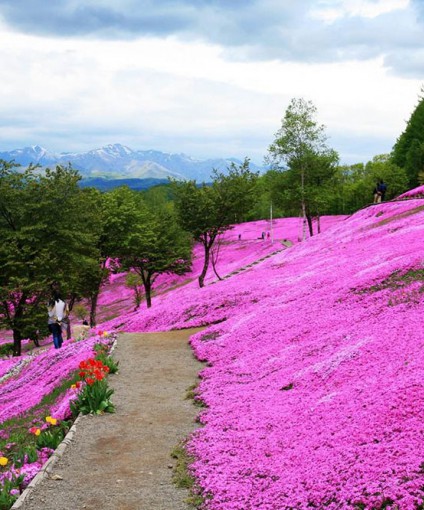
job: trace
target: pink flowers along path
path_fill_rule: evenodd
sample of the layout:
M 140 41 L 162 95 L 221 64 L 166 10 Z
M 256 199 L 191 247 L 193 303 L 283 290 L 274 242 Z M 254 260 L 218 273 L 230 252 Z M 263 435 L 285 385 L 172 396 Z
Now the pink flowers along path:
M 424 344 L 423 321 L 424 277 L 424 201 L 412 197 L 408 200 L 371 206 L 337 223 L 320 235 L 280 253 L 249 270 L 224 281 L 198 289 L 194 282 L 155 299 L 152 308 L 123 316 L 104 325 L 108 329 L 119 323 L 126 331 L 154 331 L 210 324 L 209 328 L 191 338 L 195 355 L 209 363 L 202 373 L 198 396 L 207 406 L 200 417 L 203 427 L 194 433 L 189 444 L 195 459 L 191 469 L 205 498 L 204 508 L 209 510 L 339 509 L 418 509 L 424 506 Z
M 247 269 L 221 282 L 210 270 L 205 287 L 199 290 L 196 279 L 201 263 L 201 252 L 196 247 L 193 273 L 181 278 L 164 277 L 158 282 L 152 308 L 132 311 L 131 295 L 122 285 L 122 277 L 117 275 L 101 297 L 104 331 L 148 332 L 207 326 L 190 339 L 195 355 L 208 363 L 202 371 L 198 396 L 206 405 L 200 416 L 202 426 L 192 434 L 188 446 L 196 461 L 190 466 L 204 499 L 204 510 L 360 509 L 373 510 L 416 510 L 424 508 L 424 343 L 423 320 L 424 288 L 424 204 L 421 187 L 396 201 L 368 207 L 347 218 L 326 218 L 323 222 L 323 233 L 298 244 L 299 219 L 281 219 L 274 225 L 275 243 L 257 238 L 267 229 L 266 221 L 237 225 L 223 240 L 217 268 L 222 277 L 243 266 Z M 252 268 L 245 267 L 277 249 L 282 250 Z M 30 382 L 36 366 L 32 363 L 21 372 Z M 6 417 L 16 412 L 14 404 L 5 399 Z M 14 392 L 13 381 L 7 380 L 2 387 Z M 288 249 L 279 241 L 288 239 L 295 244 Z

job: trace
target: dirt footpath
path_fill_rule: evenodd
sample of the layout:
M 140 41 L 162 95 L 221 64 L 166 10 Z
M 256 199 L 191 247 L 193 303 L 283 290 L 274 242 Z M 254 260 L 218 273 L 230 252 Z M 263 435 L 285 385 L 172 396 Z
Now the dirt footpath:
M 55 465 L 50 477 L 43 480 L 26 499 L 21 510 L 186 510 L 190 507 L 184 501 L 188 493 L 172 484 L 172 466 L 175 461 L 170 457 L 170 453 L 178 442 L 196 428 L 194 420 L 198 411 L 190 400 L 185 399 L 187 388 L 197 382 L 197 374 L 202 367 L 194 358 L 188 345 L 188 337 L 198 330 L 185 330 L 174 332 L 120 335 L 113 357 L 119 361 L 119 374 L 109 376 L 110 385 L 116 390 L 111 399 L 116 406 L 116 413 L 99 416 L 85 416 L 78 423 L 72 443 L 68 446 L 63 456 Z

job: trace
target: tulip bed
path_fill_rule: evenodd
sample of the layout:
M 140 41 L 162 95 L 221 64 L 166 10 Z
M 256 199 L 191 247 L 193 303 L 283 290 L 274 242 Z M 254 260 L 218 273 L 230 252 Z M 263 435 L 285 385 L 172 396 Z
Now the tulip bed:
M 68 420 L 72 417 L 70 402 L 76 400 L 84 386 L 77 380 L 79 367 L 95 355 L 94 347 L 99 344 L 109 346 L 116 336 L 101 332 L 79 342 L 65 341 L 61 349 L 54 349 L 52 345 L 30 353 L 22 357 L 0 360 L 0 508 L 8 508 L 37 473 L 65 435 L 69 427 Z

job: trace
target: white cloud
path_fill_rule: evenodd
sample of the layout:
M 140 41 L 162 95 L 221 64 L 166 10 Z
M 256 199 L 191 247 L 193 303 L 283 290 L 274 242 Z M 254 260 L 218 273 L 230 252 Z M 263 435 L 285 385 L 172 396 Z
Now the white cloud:
M 366 18 L 374 18 L 394 11 L 406 9 L 410 4 L 410 0 L 325 0 L 319 3 L 319 6 L 311 9 L 310 14 L 314 18 L 331 23 L 343 17 L 351 17 L 356 16 Z
M 421 83 L 410 69 L 410 79 L 393 75 L 388 68 L 386 54 L 365 58 L 336 59 L 325 63 L 318 61 L 291 61 L 279 58 L 264 61 L 228 60 L 228 46 L 190 40 L 183 41 L 175 36 L 138 38 L 129 40 L 100 40 L 85 38 L 23 35 L 4 25 L 0 27 L 1 40 L 0 59 L 8 77 L 0 82 L 0 134 L 4 150 L 37 143 L 55 151 L 88 149 L 107 143 L 121 142 L 135 148 L 187 153 L 199 157 L 226 156 L 250 157 L 260 163 L 280 124 L 286 107 L 293 96 L 312 100 L 318 108 L 318 120 L 327 126 L 330 141 L 345 161 L 370 158 L 377 153 L 390 150 L 416 103 Z M 383 9 L 382 2 L 346 1 L 336 3 L 348 16 L 357 11 L 363 15 Z M 402 9 L 405 2 L 388 0 L 385 9 Z M 315 43 L 322 41 L 329 46 L 326 33 L 317 31 Z M 419 61 L 411 58 L 409 62 L 418 69 Z M 331 4 L 321 2 L 322 9 Z M 359 40 L 366 49 L 366 40 Z M 338 49 L 335 41 L 333 51 Z

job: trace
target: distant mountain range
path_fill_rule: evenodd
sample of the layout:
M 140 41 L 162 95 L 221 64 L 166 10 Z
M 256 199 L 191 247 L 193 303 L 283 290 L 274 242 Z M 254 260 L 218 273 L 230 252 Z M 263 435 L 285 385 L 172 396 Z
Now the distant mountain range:
M 13 160 L 26 168 L 30 163 L 37 164 L 44 168 L 71 164 L 74 169 L 78 170 L 85 180 L 125 180 L 132 179 L 143 180 L 147 179 L 156 180 L 165 180 L 169 177 L 180 179 L 193 179 L 199 182 L 209 182 L 213 168 L 223 172 L 232 162 L 239 164 L 243 162 L 236 159 L 210 159 L 204 160 L 194 159 L 184 154 L 170 154 L 152 150 L 144 151 L 131 149 L 120 144 L 111 144 L 101 148 L 79 153 L 65 153 L 55 154 L 37 145 L 7 152 L 0 152 L 0 159 L 8 161 Z M 251 164 L 251 170 L 256 171 L 262 171 L 261 167 Z

